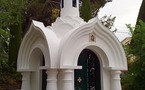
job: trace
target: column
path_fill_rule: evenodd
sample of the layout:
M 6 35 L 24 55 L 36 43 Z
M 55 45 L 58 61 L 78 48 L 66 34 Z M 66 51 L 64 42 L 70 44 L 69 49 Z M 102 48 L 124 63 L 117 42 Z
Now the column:
M 47 85 L 46 90 L 57 90 L 57 77 L 58 71 L 54 69 L 55 70 L 48 70 L 46 71 L 47 75 Z
M 61 70 L 59 76 L 60 74 L 60 83 L 58 84 L 60 84 L 59 88 L 61 88 L 58 90 L 74 90 L 74 70 Z
M 22 74 L 22 83 L 21 90 L 31 90 L 30 87 L 30 78 L 31 72 L 24 72 L 20 73 Z
M 121 71 L 117 70 L 113 70 L 112 72 L 111 70 L 112 79 L 112 83 L 111 90 L 122 90 L 121 87 L 120 77 Z

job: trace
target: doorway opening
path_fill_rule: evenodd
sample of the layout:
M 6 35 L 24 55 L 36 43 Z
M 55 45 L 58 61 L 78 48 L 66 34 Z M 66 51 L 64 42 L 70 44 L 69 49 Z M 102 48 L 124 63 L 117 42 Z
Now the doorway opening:
M 84 49 L 81 53 L 78 60 L 78 66 L 82 66 L 82 69 L 78 70 L 80 69 L 74 71 L 74 80 L 75 90 L 101 90 L 101 83 L 100 68 L 100 63 L 98 58 L 94 52 L 88 49 Z
M 40 77 L 41 81 L 40 79 L 41 85 L 40 83 L 41 87 L 41 90 L 46 90 L 47 80 L 46 82 L 47 78 L 46 70 L 41 70 L 40 73 Z M 40 62 L 40 66 L 45 66 L 45 60 L 44 55 Z

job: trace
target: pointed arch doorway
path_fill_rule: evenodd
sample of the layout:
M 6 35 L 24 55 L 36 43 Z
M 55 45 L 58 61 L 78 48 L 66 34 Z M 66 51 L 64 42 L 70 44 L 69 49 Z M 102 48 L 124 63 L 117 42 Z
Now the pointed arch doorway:
M 44 68 L 46 64 L 44 55 L 41 49 L 39 48 L 35 48 L 30 55 L 30 67 L 32 70 L 30 76 L 30 86 L 31 84 L 30 89 L 23 89 L 26 90 L 46 90 L 46 86 L 47 82 L 46 83 L 47 78 L 46 69 L 43 69 L 43 66 Z
M 83 67 L 82 68 L 82 69 L 75 70 L 74 73 L 74 80 L 75 80 L 74 82 L 75 90 L 101 90 L 101 83 L 100 68 L 100 63 L 98 58 L 94 52 L 88 49 L 84 49 L 81 53 L 78 60 L 78 65 Z

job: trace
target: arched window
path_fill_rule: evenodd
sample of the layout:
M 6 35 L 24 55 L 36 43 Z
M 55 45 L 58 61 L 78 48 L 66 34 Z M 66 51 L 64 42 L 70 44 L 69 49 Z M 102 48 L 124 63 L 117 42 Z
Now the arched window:
M 95 53 L 90 50 L 86 49 L 84 49 L 81 53 L 78 60 L 78 65 L 83 67 L 81 68 L 83 69 L 77 70 L 75 70 L 74 76 L 75 90 L 101 90 L 101 83 L 100 68 L 100 63 L 98 58 Z
M 77 7 L 77 1 L 76 0 L 72 0 L 72 5 L 73 7 Z

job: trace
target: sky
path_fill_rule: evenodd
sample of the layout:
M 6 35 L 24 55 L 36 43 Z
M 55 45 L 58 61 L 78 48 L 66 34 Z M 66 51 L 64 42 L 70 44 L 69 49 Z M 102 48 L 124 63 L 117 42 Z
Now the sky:
M 126 24 L 131 24 L 133 26 L 135 25 L 138 14 L 142 1 L 143 0 L 112 0 L 112 2 L 107 3 L 104 7 L 100 9 L 98 16 L 100 18 L 105 15 L 110 16 L 108 15 L 116 16 L 116 19 L 114 23 L 114 27 L 117 28 L 117 32 L 115 34 L 118 38 L 121 41 L 127 37 L 131 36 L 131 33 L 130 35 L 128 28 L 127 30 Z

